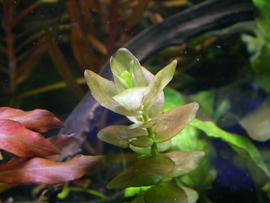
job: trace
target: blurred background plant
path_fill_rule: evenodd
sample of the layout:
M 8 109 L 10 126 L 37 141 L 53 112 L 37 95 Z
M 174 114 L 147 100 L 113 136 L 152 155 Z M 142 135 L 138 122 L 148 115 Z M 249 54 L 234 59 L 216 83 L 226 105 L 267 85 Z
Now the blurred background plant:
M 91 69 L 97 72 L 116 49 L 120 47 L 133 36 L 148 26 L 162 21 L 164 17 L 172 14 L 187 6 L 188 2 L 184 0 L 177 1 L 173 0 L 162 1 L 136 0 L 129 1 L 125 0 L 109 0 L 99 1 L 93 0 L 81 1 L 71 0 L 66 1 L 56 0 L 23 0 L 25 1 L 2 0 L 0 3 L 1 10 L 0 15 L 2 22 L 0 29 L 0 69 L 1 73 L 0 80 L 1 84 L 0 88 L 0 105 L 7 105 L 18 106 L 26 108 L 35 108 L 39 106 L 52 110 L 58 115 L 63 117 L 68 114 L 86 91 L 85 86 L 81 86 L 84 82 L 81 77 L 83 69 Z M 63 99 L 68 93 L 73 95 L 63 103 Z M 54 99 L 47 100 L 48 97 Z
M 199 167 L 193 174 L 180 178 L 181 183 L 196 189 L 200 194 L 200 202 L 240 202 L 244 199 L 248 202 L 267 202 L 270 196 L 269 159 L 270 134 L 269 105 L 270 80 L 269 17 L 269 0 L 253 0 L 255 7 L 255 21 L 236 24 L 230 27 L 201 35 L 187 42 L 161 50 L 143 64 L 153 72 L 157 72 L 161 64 L 165 64 L 173 58 L 177 59 L 180 64 L 171 85 L 175 90 L 164 90 L 170 103 L 179 98 L 178 105 L 192 100 L 200 103 L 199 118 L 208 122 L 197 120 L 185 129 L 173 142 L 175 148 L 182 150 L 202 150 L 207 154 Z M 40 107 L 48 109 L 64 119 L 87 91 L 82 76 L 83 69 L 92 69 L 97 73 L 113 52 L 138 33 L 151 25 L 161 22 L 170 16 L 203 1 L 173 0 L 43 0 L 37 1 L 31 0 L 0 0 L 0 15 L 2 22 L 0 29 L 0 106 L 12 105 L 27 109 Z M 104 186 L 107 180 L 118 170 L 126 167 L 126 162 L 132 158 L 133 154 L 123 153 L 109 154 L 111 151 L 105 146 L 86 142 L 83 148 L 91 153 L 100 153 L 107 150 L 109 157 L 106 160 L 105 168 L 101 171 L 102 177 L 98 175 L 92 179 L 86 178 L 49 191 L 48 195 L 62 200 L 76 201 L 77 196 L 84 198 L 91 196 L 114 201 L 115 196 L 123 195 L 122 191 L 115 193 L 109 193 Z M 32 194 L 38 194 L 45 185 L 36 187 Z M 99 130 L 105 123 L 101 123 L 95 130 Z M 74 193 L 80 194 L 72 199 Z M 92 186 L 99 190 L 91 190 Z

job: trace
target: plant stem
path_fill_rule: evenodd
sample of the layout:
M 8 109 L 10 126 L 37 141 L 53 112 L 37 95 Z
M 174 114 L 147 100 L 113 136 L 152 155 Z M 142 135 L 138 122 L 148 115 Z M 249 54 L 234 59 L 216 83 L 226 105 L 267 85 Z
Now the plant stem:
M 13 1 L 4 1 L 4 11 L 3 24 L 6 37 L 7 53 L 8 51 L 9 66 L 10 86 L 10 91 L 13 95 L 16 89 L 16 60 L 14 44 L 14 40 L 12 31 L 13 25 Z
M 152 155 L 156 155 L 159 154 L 158 148 L 157 144 L 155 140 L 156 135 L 153 129 L 151 128 L 146 128 L 148 136 L 153 142 L 152 146 L 151 147 L 151 153 Z M 148 120 L 149 122 L 149 116 L 147 114 L 143 113 L 143 120 L 145 124 Z

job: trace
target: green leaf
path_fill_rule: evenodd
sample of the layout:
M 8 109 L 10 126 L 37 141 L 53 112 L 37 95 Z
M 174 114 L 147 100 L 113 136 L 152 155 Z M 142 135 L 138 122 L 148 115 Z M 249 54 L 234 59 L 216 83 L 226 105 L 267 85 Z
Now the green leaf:
M 147 146 L 149 145 L 148 143 L 144 143 L 144 147 L 143 148 L 141 143 L 141 146 L 138 146 L 138 143 L 137 146 L 136 146 L 131 143 L 130 146 L 129 144 L 130 149 L 139 154 L 143 154 L 144 155 L 149 154 L 147 155 L 151 154 L 151 146 Z M 159 152 L 164 152 L 170 149 L 171 147 L 171 141 L 169 140 L 164 142 L 158 143 L 157 142 L 157 147 Z
M 165 154 L 174 162 L 176 166 L 173 172 L 168 175 L 171 177 L 175 177 L 183 175 L 188 173 L 191 171 L 192 171 L 197 168 L 201 160 L 205 154 L 203 151 L 191 151 L 189 152 L 173 151 Z
M 169 159 L 168 157 L 161 155 L 157 155 L 159 156 L 144 157 L 138 160 L 130 167 L 122 172 L 111 181 L 107 186 L 109 189 L 120 188 L 132 187 L 147 186 L 159 183 L 165 176 L 173 170 L 175 166 L 174 162 Z
M 253 0 L 253 2 L 257 10 L 257 14 L 256 19 L 258 25 L 261 31 L 264 35 L 265 38 L 269 41 L 270 39 L 269 35 L 270 29 L 270 11 L 269 13 L 270 8 L 270 4 L 269 0 Z
M 189 123 L 193 120 L 199 107 L 197 103 L 191 103 L 183 106 L 177 107 L 171 110 L 160 115 L 156 118 L 154 118 L 144 125 L 141 127 L 149 128 L 147 127 L 152 127 L 154 132 L 156 133 L 155 141 L 159 142 L 163 142 L 170 139 L 175 136 Z
M 109 126 L 105 128 L 104 128 L 98 132 L 98 138 L 103 141 L 110 144 L 123 148 L 127 148 L 132 139 L 136 138 L 136 137 L 145 135 L 147 134 L 146 130 L 142 129 L 131 129 L 127 126 L 117 125 L 113 125 L 115 126 Z
M 256 84 L 260 87 L 265 91 L 268 93 L 270 93 L 270 75 L 266 74 L 259 74 L 255 76 L 255 80 Z
M 134 199 L 131 203 L 145 203 L 144 198 L 144 196 L 142 195 L 140 195 Z
M 163 92 L 159 92 L 161 93 L 157 96 L 156 101 L 155 101 L 150 109 L 148 109 L 148 115 L 150 118 L 162 112 L 164 103 L 164 94 Z M 152 82 L 154 80 L 155 76 L 149 71 L 143 67 L 142 68 L 143 72 L 148 84 Z
M 122 106 L 115 100 L 112 98 L 118 93 L 113 83 L 110 81 L 106 79 L 101 77 L 97 74 L 92 71 L 88 70 L 86 70 L 84 75 L 88 86 L 89 86 L 92 95 L 99 104 L 117 113 L 130 116 L 134 116 L 138 114 L 135 112 L 129 111 Z
M 227 143 L 234 148 L 234 147 L 243 151 L 247 153 L 249 156 L 255 163 L 258 167 L 262 169 L 268 177 L 270 177 L 270 173 L 260 153 L 254 144 L 246 138 L 239 135 L 227 132 L 221 129 L 212 122 L 208 121 L 207 122 L 198 120 L 199 119 L 194 119 L 191 125 L 199 129 L 204 132 L 210 137 L 217 138 L 222 140 Z
M 190 188 L 181 186 L 181 187 L 184 191 L 187 197 L 188 201 L 188 203 L 196 203 L 199 197 L 198 193 L 194 190 Z
M 129 187 L 125 189 L 124 194 L 125 197 L 132 197 L 134 196 L 142 193 L 152 187 L 150 186 L 145 186 L 143 187 Z
M 138 88 L 130 88 L 121 92 L 121 93 L 113 97 L 113 99 L 126 109 L 130 111 L 137 111 L 141 109 L 143 96 L 144 96 L 146 88 L 145 87 L 142 87 Z
M 135 138 L 129 143 L 132 145 L 138 147 L 151 147 L 153 143 L 153 140 L 147 136 L 141 136 L 136 138 Z
M 270 200 L 270 182 L 266 183 L 262 188 L 262 189 L 267 195 Z
M 167 87 L 164 90 L 165 101 L 163 109 L 165 112 L 171 110 L 171 109 L 176 107 L 180 105 L 184 105 L 185 103 L 183 98 L 179 92 L 171 88 Z
M 139 87 L 146 86 L 147 82 L 145 78 L 140 64 L 137 58 L 129 51 L 125 48 L 121 48 L 111 57 L 110 62 L 110 64 L 116 86 L 119 90 L 122 90 L 133 87 Z
M 141 66 L 141 68 L 143 72 L 145 78 L 147 82 L 147 84 L 151 83 L 154 79 L 155 76 L 147 69 L 145 67 Z
M 158 97 L 162 92 L 166 85 L 172 80 L 175 70 L 177 63 L 177 62 L 178 61 L 174 60 L 164 68 L 158 72 L 152 82 L 148 85 L 148 89 L 143 100 L 144 108 L 146 112 L 150 112 L 151 110 L 152 105 L 155 103 Z
M 151 147 L 141 147 L 135 146 L 131 144 L 130 143 L 129 147 L 131 150 L 139 154 L 146 155 L 150 155 L 151 153 Z
M 172 184 L 168 183 L 161 183 L 163 184 L 156 185 L 152 187 L 148 190 L 145 192 L 144 197 L 145 203 L 188 203 L 188 199 L 186 194 L 184 190 Z
M 201 190 L 205 190 L 211 188 L 212 184 L 216 177 L 217 173 L 216 169 L 213 166 L 212 162 L 216 155 L 215 149 L 208 140 L 204 139 L 206 138 L 199 135 L 201 131 L 189 125 L 184 129 L 176 136 L 172 140 L 172 148 L 176 150 L 186 151 L 190 151 L 199 150 L 204 152 L 205 156 L 201 159 L 199 164 L 197 168 L 186 175 L 181 176 L 181 182 L 188 186 Z
M 200 106 L 200 110 L 204 111 L 204 112 L 210 116 L 214 115 L 213 114 L 214 108 L 213 110 L 214 104 L 214 92 L 212 91 L 202 91 L 196 94 L 191 96 L 191 97 L 194 101 L 198 102 Z

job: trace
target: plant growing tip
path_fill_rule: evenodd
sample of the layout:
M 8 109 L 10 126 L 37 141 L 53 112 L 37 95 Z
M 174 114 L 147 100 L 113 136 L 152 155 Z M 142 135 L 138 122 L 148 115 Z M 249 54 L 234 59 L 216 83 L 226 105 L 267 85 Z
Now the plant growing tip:
M 115 177 L 108 185 L 109 189 L 146 186 L 152 186 L 144 194 L 140 196 L 146 203 L 159 202 L 176 202 L 187 203 L 190 192 L 172 184 L 172 178 L 188 173 L 196 168 L 204 155 L 202 151 L 187 152 L 171 151 L 171 139 L 176 135 L 192 121 L 195 116 L 199 106 L 195 102 L 174 108 L 167 112 L 163 112 L 164 100 L 164 89 L 172 79 L 177 65 L 177 60 L 174 60 L 154 75 L 141 66 L 137 58 L 125 48 L 121 48 L 110 59 L 111 70 L 113 75 L 113 81 L 110 81 L 89 70 L 85 71 L 85 78 L 92 94 L 96 101 L 101 105 L 117 113 L 124 115 L 134 123 L 129 126 L 119 125 L 109 126 L 99 131 L 98 136 L 102 141 L 109 143 L 122 148 L 129 148 L 135 152 L 142 155 L 128 168 Z M 161 192 L 160 189 L 165 190 L 166 195 L 159 198 L 154 197 L 157 191 Z M 172 198 L 170 194 L 174 194 Z

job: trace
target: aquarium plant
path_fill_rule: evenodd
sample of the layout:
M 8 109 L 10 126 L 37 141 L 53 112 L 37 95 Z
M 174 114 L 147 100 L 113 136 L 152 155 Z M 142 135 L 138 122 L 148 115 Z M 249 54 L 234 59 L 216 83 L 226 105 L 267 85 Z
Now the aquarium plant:
M 176 60 L 173 61 L 164 68 L 158 72 L 155 76 L 140 64 L 137 58 L 130 53 L 127 49 L 121 48 L 111 57 L 110 64 L 113 77 L 113 81 L 110 81 L 89 70 L 85 70 L 85 78 L 93 96 L 100 105 L 126 117 L 131 121 L 131 125 L 114 125 L 106 127 L 98 132 L 98 137 L 103 141 L 124 149 L 128 148 L 138 154 L 136 158 L 126 169 L 122 171 L 107 184 L 108 189 L 126 189 L 135 188 L 138 193 L 136 197 L 132 202 L 159 203 L 179 203 L 196 202 L 198 195 L 194 190 L 185 187 L 175 178 L 184 175 L 195 169 L 204 155 L 204 151 L 187 151 L 171 150 L 171 142 L 173 138 L 193 120 L 199 107 L 197 103 L 193 102 L 182 106 L 178 106 L 166 112 L 163 111 L 164 101 L 164 95 L 163 90 L 168 83 L 172 80 L 177 64 Z
M 54 128 L 59 128 L 63 126 L 62 122 L 49 111 L 42 109 L 37 109 L 30 111 L 22 111 L 24 110 L 8 107 L 0 107 L 0 157 L 1 161 L 0 166 L 0 190 L 2 191 L 20 184 L 38 183 L 49 184 L 58 184 L 74 180 L 81 177 L 91 168 L 97 164 L 101 160 L 102 156 L 90 156 L 78 155 L 71 157 L 67 160 L 63 160 L 61 157 L 61 152 L 65 145 L 76 140 L 76 136 L 72 135 L 61 135 L 53 136 L 49 138 L 45 138 L 42 134 Z

